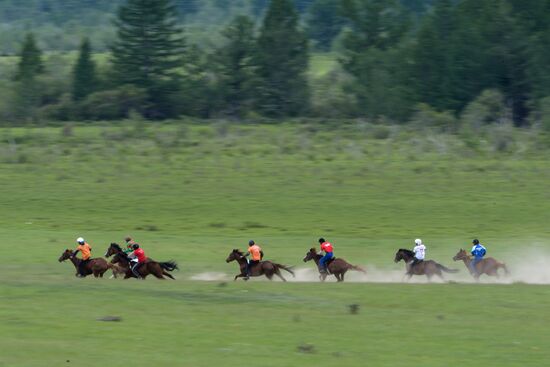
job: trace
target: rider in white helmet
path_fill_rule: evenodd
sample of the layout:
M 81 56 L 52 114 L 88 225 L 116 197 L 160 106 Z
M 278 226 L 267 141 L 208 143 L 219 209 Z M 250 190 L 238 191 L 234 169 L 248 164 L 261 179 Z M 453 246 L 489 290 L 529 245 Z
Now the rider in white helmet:
M 425 257 L 426 246 L 423 244 L 421 239 L 415 239 L 414 244 L 415 242 L 415 245 L 412 251 L 416 254 L 415 255 L 414 259 L 410 266 L 410 270 L 411 269 L 417 264 L 423 261 Z

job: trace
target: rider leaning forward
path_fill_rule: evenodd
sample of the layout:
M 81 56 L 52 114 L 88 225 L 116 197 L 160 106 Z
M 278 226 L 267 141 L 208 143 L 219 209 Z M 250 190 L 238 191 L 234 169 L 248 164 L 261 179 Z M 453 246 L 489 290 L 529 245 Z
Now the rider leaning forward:
M 136 243 L 135 242 L 132 246 L 133 251 L 132 252 L 128 254 L 128 256 L 131 260 L 131 269 L 134 274 L 138 279 L 142 278 L 139 272 L 139 267 L 140 269 L 141 265 L 147 261 L 147 258 L 143 249 Z
M 259 263 L 263 258 L 264 254 L 261 248 L 252 240 L 250 240 L 249 243 L 248 251 L 247 252 L 244 256 L 246 257 L 250 255 L 251 259 L 247 262 L 246 271 L 246 277 L 243 278 L 246 280 L 248 280 L 251 274 L 251 268 L 255 265 Z
M 78 245 L 75 251 L 72 255 L 72 257 L 76 257 L 76 254 L 80 251 L 82 255 L 82 258 L 78 266 L 78 271 L 77 276 L 81 277 L 85 277 L 86 275 L 84 272 L 84 270 L 89 262 L 90 262 L 91 252 L 91 247 L 85 241 L 82 237 L 78 237 L 76 241 Z
M 414 257 L 412 264 L 411 262 L 410 269 L 411 269 L 417 264 L 423 261 L 425 257 L 426 246 L 423 244 L 421 239 L 416 239 L 414 249 L 413 247 Z
M 333 247 L 331 243 L 327 242 L 324 238 L 320 238 L 319 240 L 321 251 L 324 252 L 324 256 L 319 260 L 319 271 L 322 273 L 328 273 L 327 267 L 326 263 L 331 259 L 334 257 L 333 251 Z

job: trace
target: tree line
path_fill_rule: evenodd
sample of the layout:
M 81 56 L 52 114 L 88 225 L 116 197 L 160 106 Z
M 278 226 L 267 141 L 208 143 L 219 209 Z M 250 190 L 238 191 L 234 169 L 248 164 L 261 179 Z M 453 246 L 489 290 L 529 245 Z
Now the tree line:
M 21 48 L 17 69 L 13 77 L 14 103 L 8 117 L 16 121 L 43 119 L 71 120 L 120 119 L 134 111 L 149 119 L 161 119 L 181 116 L 248 118 L 258 116 L 281 118 L 297 116 L 364 117 L 402 122 L 424 120 L 453 129 L 458 116 L 466 116 L 477 125 L 506 120 L 524 126 L 542 118 L 550 102 L 550 0 L 437 0 L 427 11 L 426 2 L 387 0 L 315 0 L 309 6 L 310 21 L 317 27 L 304 29 L 295 2 L 291 0 L 267 0 L 265 14 L 259 26 L 250 16 L 239 15 L 220 33 L 224 41 L 212 50 L 189 42 L 179 20 L 177 4 L 170 0 L 128 0 L 118 7 L 115 21 L 116 37 L 111 46 L 108 66 L 99 70 L 93 58 L 92 45 L 88 39 L 83 40 L 72 71 L 70 86 L 56 95 L 44 95 L 48 83 L 41 53 L 32 34 L 27 36 Z M 338 60 L 338 66 L 314 82 L 308 76 L 312 50 L 329 48 Z

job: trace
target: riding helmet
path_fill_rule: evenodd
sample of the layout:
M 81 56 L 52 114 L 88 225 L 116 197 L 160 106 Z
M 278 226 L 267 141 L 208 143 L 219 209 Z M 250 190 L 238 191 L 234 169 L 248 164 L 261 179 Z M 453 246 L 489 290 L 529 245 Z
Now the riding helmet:
M 250 245 L 248 246 L 252 246 L 256 243 L 254 242 L 256 241 L 250 240 L 248 244 Z
M 85 241 L 82 237 L 78 237 L 80 238 L 77 238 L 76 242 L 80 244 L 86 243 L 85 242 Z
M 475 239 L 471 242 L 475 245 L 479 244 L 479 240 L 477 239 Z
M 135 244 L 131 247 L 134 249 L 138 249 L 139 247 L 139 245 L 137 244 Z
M 320 238 L 318 241 L 320 242 L 318 243 L 322 243 L 321 244 L 325 242 L 326 242 L 324 238 Z

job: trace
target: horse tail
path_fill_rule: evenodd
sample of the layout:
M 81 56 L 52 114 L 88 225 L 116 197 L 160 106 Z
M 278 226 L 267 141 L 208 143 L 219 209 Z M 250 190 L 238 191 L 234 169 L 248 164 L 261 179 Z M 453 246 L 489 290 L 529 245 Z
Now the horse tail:
M 500 268 L 504 269 L 506 275 L 509 275 L 510 273 L 505 263 L 498 263 L 497 265 L 497 269 Z
M 290 273 L 294 277 L 295 277 L 295 273 L 293 271 L 291 267 L 288 267 L 284 265 L 275 263 L 273 264 L 278 268 L 280 268 Z
M 365 274 L 367 273 L 365 269 L 363 267 L 350 264 L 350 268 L 353 270 L 355 270 L 361 272 Z
M 444 266 L 438 263 L 435 263 L 436 265 L 439 269 L 444 271 L 448 273 L 456 273 L 460 271 L 457 269 L 451 269 Z
M 159 266 L 160 265 L 162 269 L 169 271 L 179 270 L 179 268 L 176 262 L 171 260 L 172 261 L 164 262 L 159 262 Z

